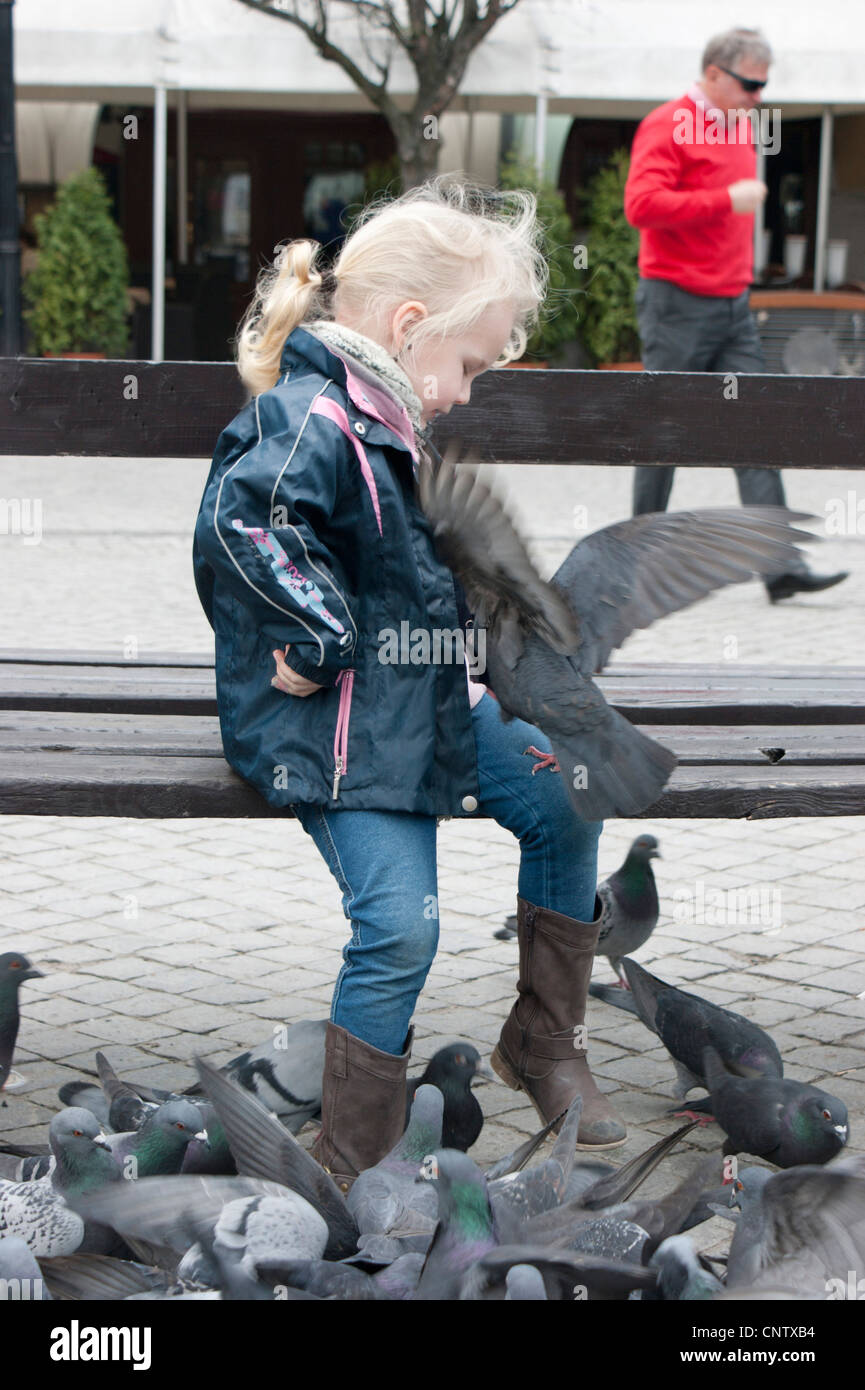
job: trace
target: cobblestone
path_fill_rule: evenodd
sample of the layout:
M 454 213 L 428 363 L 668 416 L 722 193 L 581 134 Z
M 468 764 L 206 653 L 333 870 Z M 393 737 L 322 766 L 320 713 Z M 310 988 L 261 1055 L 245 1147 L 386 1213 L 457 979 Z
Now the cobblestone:
M 95 1069 L 94 1051 L 101 1046 L 119 1072 L 153 1085 L 180 1088 L 194 1080 L 193 1057 L 200 1052 L 219 1063 L 272 1036 L 273 1024 L 325 1016 L 348 929 L 335 883 L 295 821 L 168 821 L 0 816 L 0 949 L 23 949 L 47 975 L 22 989 L 22 1023 L 16 1060 L 30 1087 L 0 1106 L 0 1134 L 25 1142 L 42 1141 L 60 1083 Z M 778 1036 L 790 1076 L 823 1082 L 851 1108 L 851 1151 L 865 1150 L 865 919 L 865 820 L 852 817 L 822 820 L 610 822 L 600 841 L 601 874 L 619 864 L 633 836 L 649 829 L 658 836 L 664 858 L 657 864 L 662 923 L 637 958 L 661 977 L 753 1018 Z M 191 530 L 208 465 L 205 461 L 68 460 L 0 459 L 0 495 L 45 498 L 42 546 L 21 547 L 12 536 L 0 550 L 0 585 L 4 594 L 3 647 L 118 650 L 130 635 L 146 650 L 212 651 L 212 637 L 192 586 L 189 556 Z M 492 932 L 515 906 L 519 848 L 507 833 L 491 822 L 450 821 L 439 832 L 441 948 L 417 1008 L 414 1072 L 442 1045 L 463 1036 L 488 1053 L 514 995 L 517 945 L 492 939 Z M 858 632 L 865 593 L 865 541 L 833 536 L 813 557 L 819 569 L 850 568 L 852 578 L 831 592 L 770 607 L 757 583 L 733 588 L 630 639 L 617 661 L 723 662 L 733 636 L 739 663 L 852 665 L 862 661 Z M 674 1070 L 665 1053 L 637 1020 L 589 1000 L 589 1053 L 601 1087 L 621 1112 L 631 1131 L 617 1163 L 670 1131 Z M 629 469 L 504 468 L 503 476 L 540 564 L 550 573 L 578 537 L 568 524 L 577 502 L 586 506 L 591 530 L 629 514 Z M 718 926 L 686 919 L 675 891 L 778 886 L 781 924 L 739 920 Z M 478 1090 L 488 1120 L 474 1154 L 482 1162 L 510 1149 L 538 1125 L 536 1113 L 523 1094 L 492 1083 Z M 828 499 L 861 485 L 860 475 L 801 472 L 785 476 L 789 503 L 822 518 Z M 721 505 L 738 501 L 731 471 L 678 470 L 672 506 Z M 717 1146 L 717 1128 L 694 1131 L 646 1187 L 662 1193 L 694 1154 Z M 701 1249 L 726 1251 L 730 1225 L 716 1220 L 698 1229 Z M 44 581 L 47 569 L 65 576 L 62 593 Z M 597 960 L 596 978 L 613 981 L 607 960 Z

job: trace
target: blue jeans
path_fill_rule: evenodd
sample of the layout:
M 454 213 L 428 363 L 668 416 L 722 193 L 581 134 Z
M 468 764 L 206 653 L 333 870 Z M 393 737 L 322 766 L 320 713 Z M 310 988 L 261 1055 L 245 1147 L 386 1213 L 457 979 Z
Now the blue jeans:
M 298 804 L 294 809 L 305 831 L 312 837 L 340 887 L 344 911 L 352 929 L 336 984 L 331 1009 L 332 1021 L 374 1047 L 394 1055 L 401 1055 L 415 1005 L 435 955 L 439 936 L 436 852 L 437 817 L 401 812 L 331 810 L 326 806 Z M 597 871 L 597 850 L 602 822 L 582 823 L 570 807 L 561 774 L 546 768 L 532 776 L 533 758 L 523 752 L 531 744 L 547 753 L 551 745 L 540 730 L 520 720 L 502 721 L 499 703 L 486 693 L 472 711 L 480 794 L 479 812 L 489 815 L 519 838 L 521 852 L 517 891 L 526 900 L 586 922 L 593 918 Z

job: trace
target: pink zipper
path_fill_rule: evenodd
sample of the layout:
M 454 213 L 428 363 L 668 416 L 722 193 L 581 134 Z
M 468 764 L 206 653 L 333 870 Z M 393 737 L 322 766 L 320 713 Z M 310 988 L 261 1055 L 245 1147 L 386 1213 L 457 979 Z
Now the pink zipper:
M 336 684 L 340 687 L 337 722 L 334 738 L 334 769 L 332 799 L 338 799 L 340 782 L 347 769 L 347 742 L 351 702 L 355 670 L 350 668 L 341 672 L 337 678 Z

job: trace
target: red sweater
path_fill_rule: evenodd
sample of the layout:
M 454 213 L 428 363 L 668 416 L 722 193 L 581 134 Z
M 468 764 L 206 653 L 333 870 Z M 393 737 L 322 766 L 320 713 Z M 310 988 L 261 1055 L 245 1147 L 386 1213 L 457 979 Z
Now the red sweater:
M 640 232 L 639 268 L 643 277 L 670 281 L 692 293 L 710 296 L 738 296 L 751 283 L 753 268 L 753 214 L 735 214 L 726 187 L 739 179 L 756 177 L 756 153 L 747 121 L 723 143 L 711 143 L 717 134 L 710 114 L 686 95 L 661 105 L 642 120 L 635 135 L 624 201 L 625 216 Z

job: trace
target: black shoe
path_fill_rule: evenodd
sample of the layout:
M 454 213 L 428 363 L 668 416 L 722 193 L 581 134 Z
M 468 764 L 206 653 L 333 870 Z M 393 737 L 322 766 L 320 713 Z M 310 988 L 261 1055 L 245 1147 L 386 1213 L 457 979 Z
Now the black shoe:
M 766 586 L 769 599 L 772 604 L 801 592 L 810 593 L 825 590 L 839 583 L 848 577 L 849 572 L 845 571 L 831 575 L 821 576 L 808 572 L 783 574 L 767 582 Z

